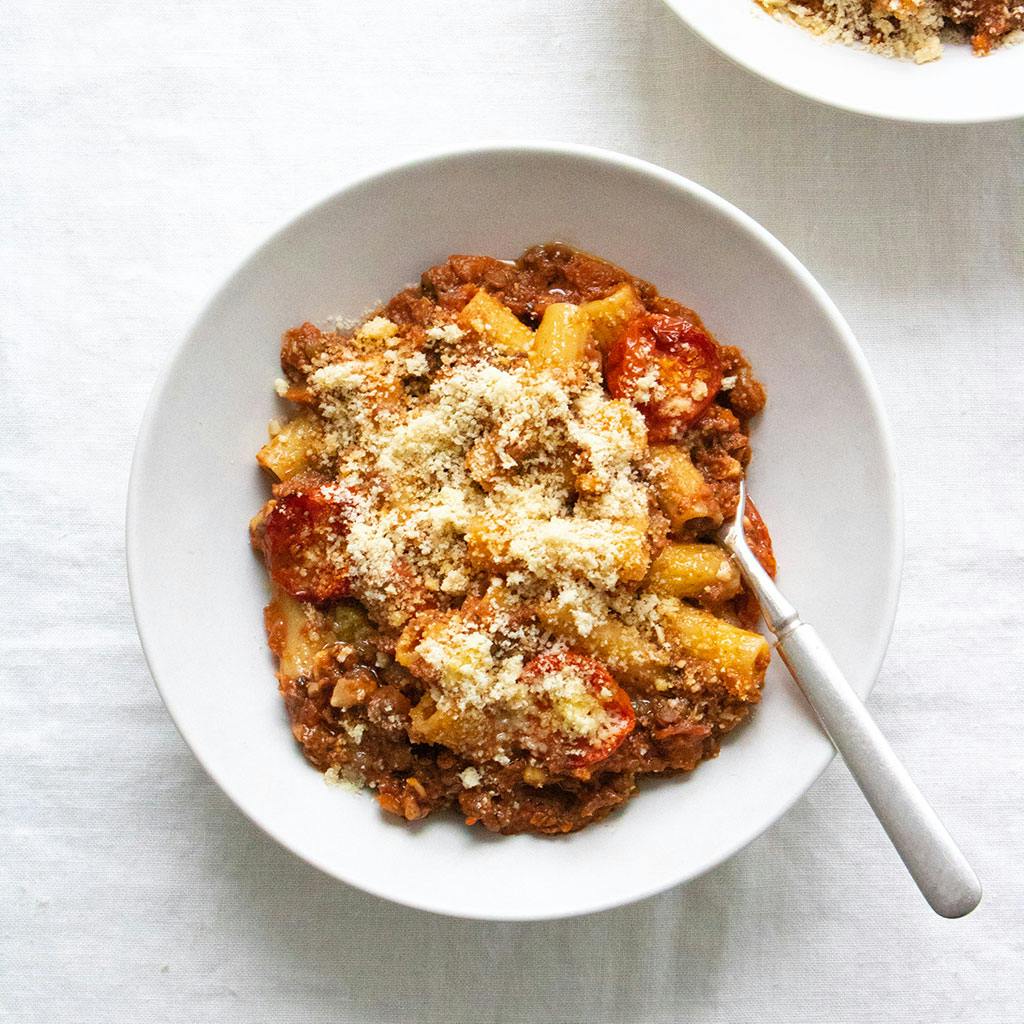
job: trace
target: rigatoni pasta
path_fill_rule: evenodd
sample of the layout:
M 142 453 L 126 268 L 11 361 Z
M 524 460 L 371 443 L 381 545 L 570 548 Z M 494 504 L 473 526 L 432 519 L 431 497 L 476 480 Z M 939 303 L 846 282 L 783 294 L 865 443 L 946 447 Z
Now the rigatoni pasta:
M 579 307 L 581 314 L 586 319 L 593 341 L 602 352 L 606 352 L 618 338 L 627 324 L 640 317 L 646 312 L 632 284 L 625 282 L 605 298 L 592 300 Z
M 458 315 L 456 323 L 463 329 L 474 333 L 482 339 L 510 352 L 527 352 L 533 347 L 534 333 L 513 315 L 510 310 L 483 289 L 479 289 Z
M 541 623 L 557 636 L 567 641 L 573 647 L 607 664 L 616 677 L 643 690 L 666 688 L 669 675 L 670 659 L 668 652 L 652 635 L 647 635 L 638 627 L 611 617 L 595 622 L 589 620 L 585 611 L 555 601 L 539 604 L 536 612 Z
M 530 354 L 531 363 L 538 366 L 569 367 L 581 363 L 586 358 L 588 347 L 592 341 L 589 321 L 578 306 L 570 303 L 554 303 L 546 308 L 536 332 Z
M 284 424 L 274 424 L 270 439 L 257 454 L 258 463 L 273 473 L 277 480 L 283 481 L 313 466 L 319 459 L 323 444 L 323 433 L 320 418 L 310 411 L 303 411 Z
M 679 598 L 705 599 L 719 604 L 736 596 L 741 586 L 740 574 L 728 555 L 720 546 L 710 543 L 684 543 L 669 541 L 651 565 L 645 584 L 646 588 L 658 594 Z
M 658 608 L 667 648 L 677 656 L 690 657 L 714 666 L 734 696 L 745 702 L 757 702 L 770 657 L 770 646 L 761 634 L 738 627 L 706 611 L 672 599 L 665 599 Z
M 671 444 L 651 445 L 648 466 L 658 504 L 668 517 L 674 534 L 681 534 L 694 522 L 698 530 L 709 526 L 716 527 L 722 523 L 722 512 L 710 483 L 695 465 L 685 448 Z

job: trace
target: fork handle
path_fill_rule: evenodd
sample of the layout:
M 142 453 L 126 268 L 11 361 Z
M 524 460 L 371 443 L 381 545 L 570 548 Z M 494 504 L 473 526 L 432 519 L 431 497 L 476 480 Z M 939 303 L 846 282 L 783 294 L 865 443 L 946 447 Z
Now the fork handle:
M 936 913 L 947 918 L 957 918 L 972 912 L 980 902 L 982 890 L 978 879 L 945 827 L 910 777 L 813 627 L 794 618 L 779 634 L 778 651 L 848 767 L 924 897 Z

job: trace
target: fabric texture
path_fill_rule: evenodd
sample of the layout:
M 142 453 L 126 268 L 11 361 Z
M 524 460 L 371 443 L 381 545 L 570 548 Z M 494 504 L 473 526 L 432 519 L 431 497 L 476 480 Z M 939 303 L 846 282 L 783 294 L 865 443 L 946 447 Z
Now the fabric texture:
M 820 107 L 761 82 L 708 49 L 655 0 L 530 0 L 502 5 L 415 0 L 352 2 L 81 0 L 29 6 L 5 0 L 0 47 L 0 377 L 0 608 L 0 723 L 0 1019 L 20 1022 L 609 1022 L 1006 1022 L 1024 1020 L 1024 824 L 1020 791 L 1024 552 L 1024 130 L 1020 124 L 959 128 L 890 125 Z M 646 158 L 706 184 L 757 218 L 806 262 L 846 314 L 874 369 L 891 419 L 905 492 L 907 549 L 900 613 L 871 709 L 977 869 L 987 897 L 971 918 L 947 923 L 928 911 L 839 761 L 784 820 L 732 860 L 690 885 L 620 910 L 558 923 L 500 925 L 449 920 L 402 909 L 344 887 L 297 860 L 251 826 L 206 777 L 174 729 L 150 680 L 133 626 L 124 573 L 123 508 L 132 446 L 151 384 L 213 285 L 290 214 L 374 167 L 452 144 L 519 137 L 587 142 Z

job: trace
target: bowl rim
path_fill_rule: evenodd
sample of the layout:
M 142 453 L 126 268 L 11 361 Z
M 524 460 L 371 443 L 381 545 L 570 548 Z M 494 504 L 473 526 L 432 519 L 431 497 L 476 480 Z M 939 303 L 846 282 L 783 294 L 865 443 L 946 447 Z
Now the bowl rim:
M 346 194 L 411 170 L 477 156 L 561 156 L 637 173 L 669 185 L 716 210 L 753 235 L 801 281 L 828 318 L 854 366 L 878 429 L 887 484 L 886 517 L 893 531 L 889 539 L 893 554 L 880 598 L 883 624 L 870 657 L 866 699 L 875 686 L 894 628 L 904 557 L 903 507 L 892 433 L 882 399 L 866 358 L 844 317 L 808 269 L 771 233 L 743 211 L 704 186 L 650 162 L 602 148 L 573 143 L 525 140 L 492 142 L 445 148 L 379 167 L 345 183 L 320 200 L 292 215 L 241 260 L 207 297 L 157 374 L 141 420 L 131 462 L 125 511 L 126 572 L 134 622 L 152 680 L 177 731 L 204 771 L 249 821 L 291 853 L 332 878 L 377 897 L 413 909 L 459 919 L 501 921 L 542 921 L 572 918 L 631 904 L 697 879 L 734 856 L 780 820 L 807 793 L 835 757 L 835 749 L 826 750 L 819 768 L 783 805 L 778 814 L 753 833 L 721 851 L 707 862 L 666 884 L 662 881 L 637 886 L 630 894 L 595 899 L 579 907 L 548 912 L 504 912 L 452 910 L 425 900 L 395 895 L 382 887 L 346 878 L 333 867 L 299 849 L 290 838 L 237 797 L 195 745 L 184 728 L 173 689 L 163 684 L 143 611 L 138 567 L 144 558 L 138 536 L 142 502 L 142 467 L 152 446 L 151 436 L 167 390 L 201 325 L 238 276 L 263 253 L 303 220 L 316 217 Z
M 708 33 L 684 10 L 681 0 L 661 0 L 664 4 L 681 22 L 701 40 L 738 67 L 786 91 L 824 107 L 836 109 L 877 120 L 896 123 L 956 126 L 1011 123 L 1024 117 L 1024 88 L 1020 92 L 1021 100 L 1016 110 L 974 114 L 969 116 L 943 115 L 941 111 L 921 114 L 878 109 L 865 104 L 858 104 L 854 98 L 850 100 L 827 98 L 800 84 L 787 80 L 779 74 L 744 59 Z M 843 45 L 839 43 L 822 43 L 822 45 Z M 1024 42 L 1012 45 L 1024 47 Z M 767 12 L 761 11 L 767 17 L 771 17 Z

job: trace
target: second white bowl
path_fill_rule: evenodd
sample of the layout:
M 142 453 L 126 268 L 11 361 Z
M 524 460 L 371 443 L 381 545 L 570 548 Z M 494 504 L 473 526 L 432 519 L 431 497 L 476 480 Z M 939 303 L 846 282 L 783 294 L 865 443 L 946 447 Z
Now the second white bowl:
M 922 66 L 839 44 L 828 43 L 791 23 L 774 18 L 750 0 L 664 0 L 682 20 L 714 47 L 746 69 L 798 94 L 843 109 L 888 119 L 935 123 L 978 123 L 1024 117 L 1024 45 L 1008 45 L 983 58 L 973 55 L 968 45 L 949 44 L 942 58 Z

